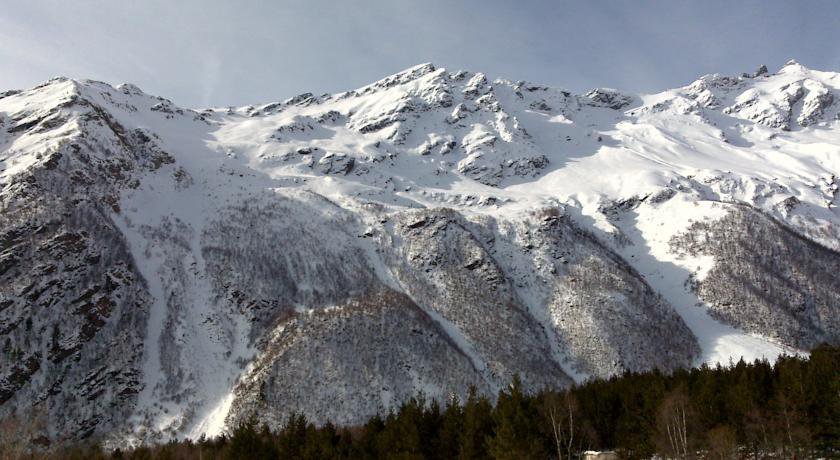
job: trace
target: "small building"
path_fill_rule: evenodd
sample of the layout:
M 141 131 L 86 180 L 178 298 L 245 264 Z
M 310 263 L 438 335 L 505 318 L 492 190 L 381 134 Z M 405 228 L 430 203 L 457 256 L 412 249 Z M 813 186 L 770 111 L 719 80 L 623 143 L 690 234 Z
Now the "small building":
M 618 455 L 613 451 L 587 451 L 583 453 L 582 460 L 618 460 Z

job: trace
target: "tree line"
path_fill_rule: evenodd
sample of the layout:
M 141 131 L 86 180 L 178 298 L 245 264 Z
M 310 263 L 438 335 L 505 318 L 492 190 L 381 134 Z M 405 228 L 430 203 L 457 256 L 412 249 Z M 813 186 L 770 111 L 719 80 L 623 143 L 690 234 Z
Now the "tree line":
M 188 459 L 408 459 L 579 459 L 586 450 L 612 450 L 621 458 L 650 458 L 655 456 L 677 459 L 710 458 L 840 458 L 840 348 L 824 345 L 813 350 L 808 358 L 783 355 L 773 365 L 766 361 L 739 362 L 728 365 L 681 370 L 668 374 L 657 371 L 624 374 L 604 380 L 591 380 L 564 390 L 545 390 L 532 395 L 524 391 L 519 378 L 500 391 L 494 401 L 471 390 L 465 402 L 454 398 L 442 404 L 419 396 L 404 403 L 397 410 L 370 418 L 364 425 L 353 427 L 315 426 L 299 413 L 290 415 L 282 428 L 275 430 L 246 421 L 219 438 L 181 441 L 106 454 L 95 447 L 62 449 L 61 458 Z

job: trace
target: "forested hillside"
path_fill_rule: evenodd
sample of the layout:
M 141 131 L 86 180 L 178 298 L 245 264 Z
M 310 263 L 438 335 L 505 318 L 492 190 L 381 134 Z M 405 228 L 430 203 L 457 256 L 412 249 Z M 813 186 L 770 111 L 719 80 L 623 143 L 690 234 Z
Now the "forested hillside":
M 525 394 L 518 377 L 492 401 L 472 390 L 466 401 L 451 400 L 442 404 L 426 399 L 421 395 L 402 405 L 396 412 L 373 417 L 360 427 L 337 427 L 332 424 L 316 427 L 300 415 L 291 416 L 278 432 L 246 422 L 220 437 L 108 453 L 87 445 L 56 448 L 53 458 L 201 459 L 347 458 L 462 459 L 533 459 L 543 458 L 576 459 L 586 450 L 614 450 L 623 458 L 649 458 L 655 455 L 672 458 L 836 458 L 840 453 L 840 347 L 820 346 L 807 357 L 782 357 L 774 364 L 762 361 L 676 371 L 669 376 L 659 372 L 628 373 L 605 380 L 593 380 L 564 391 L 546 391 L 535 394 Z M 4 444 L 2 458 L 9 458 L 26 450 L 26 446 L 15 446 L 16 432 L 31 423 L 20 419 L 17 426 L 7 423 L 3 428 Z

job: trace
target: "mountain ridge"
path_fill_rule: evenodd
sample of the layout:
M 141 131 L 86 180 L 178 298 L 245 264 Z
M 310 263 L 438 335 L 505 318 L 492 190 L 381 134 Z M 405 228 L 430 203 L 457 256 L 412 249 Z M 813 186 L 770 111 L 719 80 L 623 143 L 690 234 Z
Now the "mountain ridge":
M 630 370 L 663 369 L 796 352 L 839 339 L 837 177 L 840 173 L 839 74 L 809 70 L 792 62 L 773 75 L 764 69 L 742 77 L 707 75 L 684 87 L 651 95 L 634 95 L 601 88 L 582 95 L 530 83 L 488 79 L 482 73 L 448 72 L 427 62 L 344 94 L 298 96 L 265 105 L 191 110 L 133 86 L 57 78 L 35 88 L 0 96 L 0 279 L 0 325 L 7 339 L 0 377 L 0 416 L 20 406 L 49 415 L 45 436 L 54 439 L 96 436 L 118 445 L 221 432 L 226 425 L 254 416 L 277 425 L 287 410 L 300 410 L 313 420 L 349 423 L 389 408 L 420 391 L 441 400 L 472 385 L 491 395 L 518 374 L 527 388 L 555 386 Z

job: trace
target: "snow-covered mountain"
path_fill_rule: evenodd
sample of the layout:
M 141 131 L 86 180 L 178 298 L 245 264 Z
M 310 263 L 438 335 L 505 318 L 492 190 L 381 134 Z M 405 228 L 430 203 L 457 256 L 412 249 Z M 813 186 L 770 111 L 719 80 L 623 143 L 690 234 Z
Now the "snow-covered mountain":
M 472 386 L 491 395 L 518 373 L 531 390 L 629 370 L 664 369 L 797 352 L 823 342 L 840 343 L 840 96 L 840 74 L 810 70 L 792 61 L 773 75 L 765 69 L 738 77 L 707 75 L 685 87 L 646 96 L 599 88 L 582 95 L 525 82 L 490 81 L 482 74 L 420 65 L 353 91 L 317 96 L 307 94 L 261 106 L 188 110 L 132 86 L 57 78 L 29 90 L 0 92 L 0 330 L 4 344 L 0 373 L 0 417 L 16 412 L 43 420 L 43 439 L 101 438 L 116 444 L 216 433 L 248 416 L 275 425 L 293 409 L 318 422 L 356 423 L 421 391 L 441 401 Z

